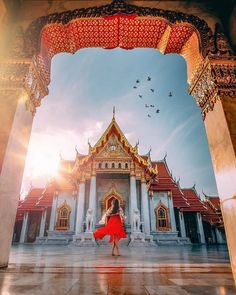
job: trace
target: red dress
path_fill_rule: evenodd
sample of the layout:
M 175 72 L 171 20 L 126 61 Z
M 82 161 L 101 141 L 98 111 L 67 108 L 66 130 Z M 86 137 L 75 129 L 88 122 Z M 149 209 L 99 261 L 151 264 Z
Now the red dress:
M 122 239 L 120 238 L 126 238 L 126 234 L 124 230 L 122 222 L 119 214 L 116 214 L 109 216 L 109 219 L 107 223 L 104 227 L 99 228 L 93 233 L 95 239 L 100 238 L 98 239 L 103 239 L 105 235 L 110 235 L 109 243 L 113 242 L 114 238 L 114 235 L 117 235 L 118 240 Z

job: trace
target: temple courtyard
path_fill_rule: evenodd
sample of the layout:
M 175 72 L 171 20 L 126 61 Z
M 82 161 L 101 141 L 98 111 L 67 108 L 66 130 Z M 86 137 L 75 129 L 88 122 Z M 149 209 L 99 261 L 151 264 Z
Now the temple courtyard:
M 138 294 L 176 295 L 181 294 L 186 295 L 190 294 L 205 295 L 211 294 L 224 295 L 236 294 L 236 290 L 229 262 L 227 247 L 223 245 L 219 246 L 201 246 L 197 245 L 179 246 L 140 247 L 132 248 L 122 246 L 120 257 L 110 255 L 110 247 L 104 246 L 93 248 L 84 248 L 73 246 L 51 246 L 29 245 L 14 245 L 11 251 L 9 268 L 0 270 L 0 294 L 4 295 L 13 294 L 45 294 L 49 295 L 72 294 Z

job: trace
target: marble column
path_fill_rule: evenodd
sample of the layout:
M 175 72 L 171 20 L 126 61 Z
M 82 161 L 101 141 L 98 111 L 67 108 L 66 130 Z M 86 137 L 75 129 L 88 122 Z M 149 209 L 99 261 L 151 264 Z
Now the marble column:
M 44 237 L 45 230 L 46 220 L 47 215 L 47 211 L 46 209 L 43 211 L 42 212 L 40 226 L 39 238 L 40 237 Z
M 26 239 L 26 237 L 28 226 L 28 212 L 24 212 L 24 215 L 22 227 L 20 237 L 20 243 L 24 243 Z
M 225 244 L 225 241 L 223 240 L 221 231 L 216 227 L 215 230 L 217 243 L 220 244 Z
M 96 202 L 96 175 L 95 168 L 93 168 L 92 177 L 91 175 L 90 184 L 89 201 L 89 209 L 92 209 L 93 215 L 94 226 L 95 228 L 96 220 L 96 213 L 97 209 Z
M 199 232 L 200 238 L 200 243 L 206 244 L 205 243 L 205 238 L 203 226 L 201 213 L 197 212 L 196 216 L 197 220 L 198 234 Z
M 176 223 L 174 211 L 173 200 L 171 191 L 170 193 L 169 191 L 168 196 L 169 210 L 170 214 L 171 228 L 172 232 L 176 232 L 177 231 L 176 227 Z
M 144 224 L 144 231 L 145 235 L 150 235 L 150 219 L 149 210 L 148 197 L 148 193 L 146 183 L 146 181 L 144 177 L 142 177 L 141 182 L 141 194 L 142 212 L 142 216 Z
M 54 194 L 52 205 L 50 218 L 49 231 L 54 231 L 55 227 L 56 215 L 57 196 L 55 195 Z
M 214 227 L 211 227 L 212 243 L 216 244 L 214 243 L 216 243 L 216 238 L 215 231 Z
M 235 72 L 236 68 L 235 57 L 229 54 L 229 56 L 221 55 L 220 49 L 216 57 L 212 56 L 206 58 L 204 66 L 197 72 L 195 76 L 191 73 L 194 78 L 191 83 L 190 92 L 195 98 L 198 104 L 201 108 L 205 126 L 217 187 L 221 203 L 221 209 L 223 217 L 226 237 L 233 275 L 236 282 L 236 240 L 235 236 L 236 218 L 236 156 L 235 158 L 236 150 L 236 91 Z M 230 48 L 226 49 L 230 52 Z
M 26 110 L 25 103 L 27 98 L 25 92 L 22 91 L 19 98 L 10 134 L 8 140 L 0 177 L 0 221 L 1 219 L 0 226 L 1 239 L 0 248 L 0 267 L 8 266 L 8 262 L 13 232 L 20 191 L 28 145 L 30 137 L 33 119 L 32 113 Z
M 85 179 L 83 179 L 80 181 L 79 188 L 77 203 L 77 207 L 76 220 L 76 225 L 75 234 L 77 235 L 83 232 L 83 228 L 84 214 L 85 194 Z
M 136 177 L 133 171 L 130 175 L 130 217 L 131 231 L 133 231 L 133 223 L 132 225 L 134 210 L 136 210 L 138 208 L 137 203 L 137 194 L 136 181 Z
M 185 238 L 186 236 L 186 231 L 184 219 L 184 216 L 183 211 L 182 213 L 179 209 L 179 215 L 180 231 L 181 237 Z

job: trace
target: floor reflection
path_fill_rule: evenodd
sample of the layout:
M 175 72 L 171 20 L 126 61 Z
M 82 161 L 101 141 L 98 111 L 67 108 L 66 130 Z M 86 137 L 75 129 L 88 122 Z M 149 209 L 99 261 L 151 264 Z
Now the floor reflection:
M 230 267 L 228 254 L 226 246 L 215 247 L 193 246 L 136 248 L 122 247 L 122 256 L 114 257 L 110 255 L 110 249 L 106 247 L 95 248 L 82 248 L 71 246 L 42 246 L 25 245 L 12 247 L 9 267 L 5 270 L 0 270 L 0 294 L 6 295 L 13 294 L 39 294 L 56 295 L 65 294 L 69 295 L 98 294 L 131 294 L 186 295 L 194 294 L 199 295 L 235 295 L 236 291 Z

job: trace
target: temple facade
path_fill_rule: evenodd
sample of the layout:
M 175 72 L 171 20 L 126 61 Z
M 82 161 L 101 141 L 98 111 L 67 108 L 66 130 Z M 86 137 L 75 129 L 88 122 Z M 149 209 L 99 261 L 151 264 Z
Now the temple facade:
M 203 202 L 194 187 L 187 189 L 180 188 L 179 182 L 174 179 L 167 165 L 166 157 L 160 161 L 152 161 L 150 154 L 140 155 L 138 149 L 138 144 L 132 146 L 128 141 L 118 125 L 113 114 L 112 121 L 99 140 L 94 146 L 89 145 L 88 155 L 83 155 L 76 151 L 75 160 L 71 161 L 61 159 L 59 175 L 44 188 L 32 188 L 24 200 L 19 201 L 15 224 L 13 241 L 23 243 L 54 244 L 65 244 L 72 243 L 79 246 L 94 246 L 106 244 L 107 240 L 95 242 L 92 232 L 101 225 L 99 223 L 104 213 L 110 206 L 113 199 L 118 199 L 126 215 L 125 227 L 127 234 L 127 239 L 121 241 L 130 246 L 138 244 L 146 246 L 168 244 L 176 244 L 180 245 L 194 243 L 225 243 L 224 227 L 220 207 L 219 198 L 205 196 Z

